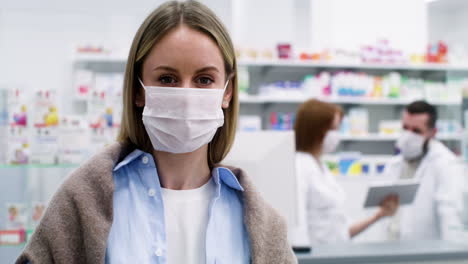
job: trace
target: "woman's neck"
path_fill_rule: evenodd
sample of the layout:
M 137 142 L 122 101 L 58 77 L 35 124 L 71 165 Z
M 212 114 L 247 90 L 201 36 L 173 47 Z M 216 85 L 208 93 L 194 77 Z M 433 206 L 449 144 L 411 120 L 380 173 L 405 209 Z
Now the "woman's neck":
M 313 150 L 309 151 L 309 155 L 310 154 L 318 161 L 322 160 L 321 159 L 322 153 L 320 149 L 316 149 L 318 150 Z
M 324 168 L 322 166 L 321 159 L 322 153 L 320 149 L 318 150 L 311 151 L 308 153 L 312 155 L 312 156 L 316 161 L 320 169 L 323 171 Z
M 157 168 L 161 187 L 168 189 L 181 190 L 185 190 L 198 188 L 204 185 L 211 178 L 211 173 L 208 164 L 207 156 L 208 146 L 206 145 L 192 152 L 180 154 L 176 154 L 158 151 L 153 151 L 153 156 L 157 165 Z

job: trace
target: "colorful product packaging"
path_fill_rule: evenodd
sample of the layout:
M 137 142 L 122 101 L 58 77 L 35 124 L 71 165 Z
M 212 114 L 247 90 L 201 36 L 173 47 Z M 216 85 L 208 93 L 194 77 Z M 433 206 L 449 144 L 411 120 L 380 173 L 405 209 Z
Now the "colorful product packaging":
M 83 118 L 79 116 L 64 116 L 61 120 L 61 124 L 59 130 L 60 131 L 58 141 L 59 139 L 58 160 L 60 164 L 79 164 L 84 161 L 87 156 L 90 143 L 89 134 L 89 130 L 87 126 L 87 122 Z
M 12 230 L 25 229 L 27 226 L 27 212 L 26 207 L 24 204 L 20 203 L 7 203 L 6 206 L 7 214 L 6 225 L 6 229 L 8 230 Z
M 8 130 L 8 146 L 7 159 L 7 163 L 19 165 L 18 164 L 29 164 L 30 154 L 29 141 L 28 139 L 27 128 L 21 125 L 11 124 Z
M 36 125 L 32 130 L 31 145 L 31 153 L 30 162 L 36 164 L 56 164 L 59 146 L 59 128 L 55 126 Z

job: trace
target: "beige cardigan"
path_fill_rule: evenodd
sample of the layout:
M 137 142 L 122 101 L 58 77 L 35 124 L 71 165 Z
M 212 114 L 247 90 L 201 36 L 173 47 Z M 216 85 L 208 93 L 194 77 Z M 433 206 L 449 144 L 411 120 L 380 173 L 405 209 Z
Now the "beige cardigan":
M 112 173 L 114 166 L 132 150 L 129 146 L 119 143 L 115 143 L 89 160 L 70 175 L 62 185 L 52 199 L 44 216 L 16 263 L 25 263 L 29 260 L 33 264 L 56 263 L 78 264 L 89 263 L 104 263 L 107 240 L 113 220 L 113 193 L 114 189 Z M 232 172 L 236 175 L 244 189 L 243 195 L 245 223 L 248 231 L 251 245 L 251 258 L 253 264 L 298 263 L 287 240 L 287 228 L 283 219 L 262 199 L 245 173 L 241 169 L 231 168 Z

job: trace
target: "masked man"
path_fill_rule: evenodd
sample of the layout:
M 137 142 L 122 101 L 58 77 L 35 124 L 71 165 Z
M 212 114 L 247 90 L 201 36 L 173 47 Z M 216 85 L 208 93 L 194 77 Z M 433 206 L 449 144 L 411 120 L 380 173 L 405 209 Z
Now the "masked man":
M 386 175 L 396 180 L 414 180 L 420 183 L 418 191 L 412 204 L 401 208 L 399 213 L 390 221 L 389 234 L 398 239 L 405 240 L 435 240 L 439 239 L 450 240 L 454 238 L 461 225 L 462 189 L 463 185 L 461 181 L 463 172 L 461 163 L 453 153 L 440 142 L 435 139 L 437 115 L 435 107 L 423 101 L 416 101 L 405 107 L 402 118 L 403 132 L 395 145 L 400 153 L 386 168 Z

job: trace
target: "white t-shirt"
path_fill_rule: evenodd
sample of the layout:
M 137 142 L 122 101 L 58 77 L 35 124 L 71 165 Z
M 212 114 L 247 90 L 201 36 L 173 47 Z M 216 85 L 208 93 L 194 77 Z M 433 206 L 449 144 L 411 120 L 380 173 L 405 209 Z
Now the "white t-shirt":
M 174 190 L 162 188 L 162 194 L 164 205 L 168 257 L 167 262 L 171 264 L 200 263 L 206 263 L 206 233 L 209 217 L 209 208 L 210 202 L 215 192 L 216 186 L 212 179 L 198 189 L 184 190 Z

